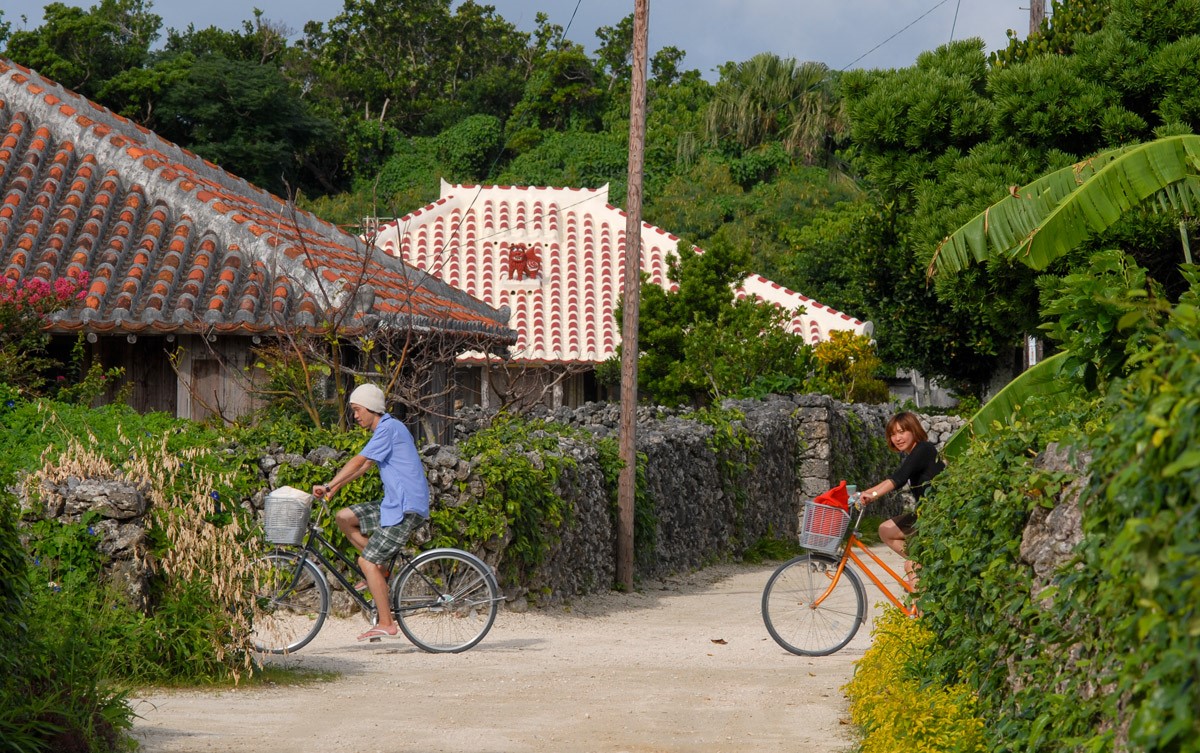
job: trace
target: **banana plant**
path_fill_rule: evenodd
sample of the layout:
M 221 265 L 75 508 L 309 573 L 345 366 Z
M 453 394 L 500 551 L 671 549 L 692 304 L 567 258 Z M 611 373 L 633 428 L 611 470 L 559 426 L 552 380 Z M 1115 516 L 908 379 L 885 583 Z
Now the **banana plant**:
M 1031 394 L 1049 394 L 1065 390 L 1056 380 L 1068 354 L 1060 351 L 1026 370 L 1012 380 L 976 412 L 969 421 L 953 434 L 943 447 L 942 454 L 945 459 L 953 459 L 964 451 L 973 437 L 985 438 L 990 435 L 993 424 L 1004 422 L 1017 413 Z
M 1200 204 L 1200 135 L 1181 135 L 1108 151 L 1047 175 L 1023 187 L 1012 186 L 1007 196 L 966 223 L 941 243 L 928 269 L 930 278 L 963 270 L 972 263 L 1001 259 L 1016 260 L 1038 271 L 1078 246 L 1092 234 L 1108 229 L 1125 213 L 1154 199 L 1163 208 L 1195 214 Z M 943 452 L 950 459 L 964 450 L 971 436 L 986 436 L 995 422 L 1009 419 L 1029 395 L 1056 389 L 1051 386 L 1067 354 L 1061 352 L 1017 376 L 977 412 L 971 421 L 949 440 Z M 1186 232 L 1181 229 L 1187 261 L 1191 262 Z
M 1165 209 L 1181 210 L 1195 215 L 1200 204 L 1200 135 L 1181 135 L 1108 151 L 1047 175 L 1023 187 L 1012 186 L 1008 196 L 977 215 L 945 239 L 938 248 L 928 269 L 930 277 L 960 271 L 972 263 L 1001 258 L 1019 261 L 1038 271 L 1078 246 L 1092 234 L 1109 228 L 1125 213 L 1153 198 Z

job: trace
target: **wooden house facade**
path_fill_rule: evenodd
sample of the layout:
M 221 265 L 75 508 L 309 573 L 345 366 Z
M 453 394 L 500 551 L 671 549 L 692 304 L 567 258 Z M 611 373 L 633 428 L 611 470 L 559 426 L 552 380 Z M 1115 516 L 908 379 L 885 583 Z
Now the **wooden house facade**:
M 81 298 L 52 316 L 48 325 L 60 356 L 82 335 L 92 358 L 107 367 L 123 366 L 134 408 L 160 410 L 191 419 L 240 416 L 256 407 L 255 346 L 279 336 L 321 332 L 333 323 L 345 338 L 410 335 L 416 340 L 435 334 L 454 351 L 489 352 L 515 342 L 506 315 L 435 277 L 364 245 L 360 240 L 229 173 L 128 120 L 20 66 L 0 58 L 0 275 L 17 287 L 35 278 L 51 283 L 63 277 L 84 284 Z

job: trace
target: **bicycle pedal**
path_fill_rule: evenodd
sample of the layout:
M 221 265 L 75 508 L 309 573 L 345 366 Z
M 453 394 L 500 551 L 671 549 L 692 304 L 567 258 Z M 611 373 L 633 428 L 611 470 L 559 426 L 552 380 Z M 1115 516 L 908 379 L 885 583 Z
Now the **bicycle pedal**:
M 370 644 L 371 643 L 378 643 L 382 642 L 382 638 L 378 637 L 373 637 L 369 639 Z

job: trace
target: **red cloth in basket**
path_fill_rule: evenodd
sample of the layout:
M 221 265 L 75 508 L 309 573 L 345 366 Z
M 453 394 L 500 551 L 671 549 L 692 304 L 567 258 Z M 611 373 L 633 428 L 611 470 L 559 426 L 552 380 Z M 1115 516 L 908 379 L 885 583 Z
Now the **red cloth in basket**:
M 849 495 L 846 481 L 842 480 L 839 485 L 828 491 L 817 496 L 814 501 L 819 504 L 837 507 L 845 511 L 849 511 Z
M 846 481 L 842 480 L 839 485 L 830 490 L 819 495 L 814 499 L 815 503 L 832 509 L 825 511 L 821 507 L 813 508 L 814 515 L 812 520 L 805 524 L 806 529 L 812 533 L 827 536 L 839 536 L 844 530 L 844 517 L 840 511 L 849 511 L 849 495 Z

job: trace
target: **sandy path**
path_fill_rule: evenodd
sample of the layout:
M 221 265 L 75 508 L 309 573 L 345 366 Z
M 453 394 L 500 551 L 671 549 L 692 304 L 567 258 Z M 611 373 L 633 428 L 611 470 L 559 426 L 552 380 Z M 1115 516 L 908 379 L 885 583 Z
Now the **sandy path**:
M 571 606 L 516 614 L 502 610 L 490 634 L 475 649 L 460 655 L 427 655 L 403 640 L 359 644 L 353 639 L 366 625 L 361 619 L 333 620 L 305 650 L 279 661 L 340 671 L 340 679 L 307 687 L 237 689 L 217 692 L 155 692 L 133 702 L 139 718 L 133 730 L 145 753 L 433 753 L 604 753 L 653 751 L 657 753 L 798 753 L 846 750 L 853 745 L 846 700 L 840 691 L 869 642 L 868 624 L 848 647 L 832 657 L 806 658 L 785 653 L 767 634 L 759 612 L 760 597 L 773 566 L 718 566 L 663 582 L 647 584 L 636 594 L 609 593 L 580 599 Z M 869 584 L 870 602 L 883 599 Z

